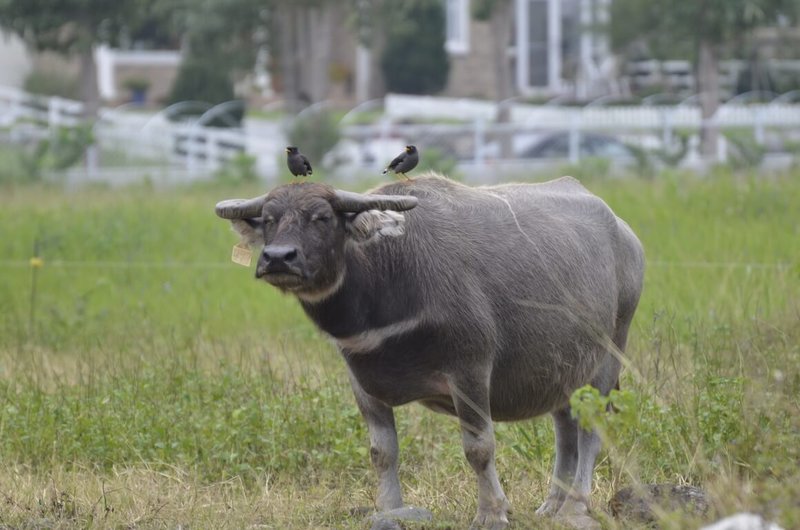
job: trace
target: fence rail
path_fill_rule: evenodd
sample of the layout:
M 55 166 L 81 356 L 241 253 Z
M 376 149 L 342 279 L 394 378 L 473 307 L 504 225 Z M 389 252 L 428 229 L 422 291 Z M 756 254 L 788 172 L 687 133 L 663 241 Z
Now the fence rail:
M 185 170 L 203 172 L 213 171 L 247 149 L 247 137 L 242 129 L 223 129 L 182 122 L 171 122 L 163 118 L 153 123 L 152 117 L 119 109 L 102 108 L 94 130 L 97 142 L 102 146 L 123 151 L 132 156 L 165 162 Z M 15 88 L 0 86 L 0 126 L 11 128 L 27 123 L 26 138 L 42 138 L 59 127 L 73 127 L 79 125 L 84 107 L 83 103 L 63 98 L 34 95 Z
M 595 129 L 606 128 L 660 128 L 666 120 L 674 127 L 698 128 L 702 122 L 700 107 L 691 104 L 655 106 L 644 105 L 628 106 L 586 106 L 580 107 L 549 105 L 534 105 L 515 103 L 504 103 L 511 106 L 511 123 L 533 125 L 544 128 L 563 128 L 566 123 L 577 120 L 586 127 Z M 498 113 L 499 106 L 505 104 L 478 100 L 397 95 L 388 95 L 385 100 L 386 113 L 394 122 L 409 119 L 451 119 L 456 116 L 463 120 L 475 120 L 494 121 Z M 779 102 L 762 104 L 722 104 L 714 118 L 715 123 L 721 127 L 736 126 L 752 126 L 758 122 L 768 126 L 797 128 L 800 124 L 800 105 Z
M 468 177 L 497 178 L 498 174 L 545 169 L 540 159 L 525 158 L 525 149 L 549 135 L 560 134 L 567 137 L 568 149 L 563 157 L 576 164 L 585 155 L 581 145 L 591 134 L 602 133 L 643 149 L 671 149 L 678 146 L 676 131 L 688 131 L 692 137 L 684 161 L 690 166 L 698 161 L 696 134 L 704 123 L 699 109 L 690 98 L 678 105 L 603 106 L 603 99 L 583 107 L 551 105 L 533 105 L 513 100 L 498 103 L 468 99 L 390 95 L 383 100 L 384 116 L 376 123 L 365 125 L 340 124 L 343 140 L 332 154 L 339 164 L 340 177 L 366 171 L 378 171 L 407 143 L 414 143 L 423 149 L 438 148 L 442 155 L 455 160 Z M 122 153 L 135 165 L 152 175 L 173 172 L 165 181 L 182 181 L 208 175 L 241 154 L 254 156 L 259 172 L 269 179 L 277 178 L 281 167 L 278 162 L 286 138 L 282 123 L 252 120 L 243 128 L 222 129 L 189 122 L 174 122 L 167 119 L 168 111 L 152 114 L 130 111 L 123 106 L 115 109 L 103 108 L 94 129 L 95 137 L 101 147 Z M 20 141 L 45 137 L 58 127 L 78 125 L 83 107 L 82 103 L 61 98 L 35 96 L 16 89 L 0 87 L 0 126 L 8 126 L 8 139 Z M 747 104 L 739 98 L 721 106 L 710 122 L 722 128 L 749 128 L 758 144 L 765 145 L 779 136 L 793 143 L 800 139 L 800 104 L 792 102 L 796 93 L 774 98 L 772 103 Z M 105 179 L 114 182 L 127 182 L 133 177 L 130 168 L 113 168 L 99 172 L 88 155 L 86 170 L 69 172 L 70 181 Z M 717 161 L 725 161 L 730 151 L 723 136 L 717 150 Z M 495 123 L 500 106 L 508 106 L 511 123 Z M 795 155 L 778 153 L 777 164 L 783 164 Z M 154 163 L 163 167 L 148 171 Z M 407 123 L 421 120 L 426 123 Z
M 81 102 L 54 96 L 43 96 L 31 94 L 21 90 L 10 87 L 0 86 L 0 125 L 9 126 L 18 121 L 28 121 L 50 128 L 60 126 L 73 126 L 79 123 L 84 106 Z

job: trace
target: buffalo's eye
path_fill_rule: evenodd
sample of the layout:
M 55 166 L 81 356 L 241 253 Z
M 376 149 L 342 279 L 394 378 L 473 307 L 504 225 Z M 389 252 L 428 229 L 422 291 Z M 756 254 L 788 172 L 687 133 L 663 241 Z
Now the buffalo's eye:
M 265 215 L 263 219 L 263 222 L 266 224 L 271 224 L 275 222 L 275 218 L 271 215 Z
M 310 220 L 313 222 L 327 222 L 331 219 L 329 215 L 325 214 L 316 214 L 312 215 Z

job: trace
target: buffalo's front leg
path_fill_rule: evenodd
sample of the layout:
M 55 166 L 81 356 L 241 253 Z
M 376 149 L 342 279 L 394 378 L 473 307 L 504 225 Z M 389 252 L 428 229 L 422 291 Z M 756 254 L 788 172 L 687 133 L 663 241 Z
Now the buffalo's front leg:
M 461 427 L 462 439 L 465 456 L 477 475 L 478 491 L 478 512 L 471 528 L 488 528 L 494 530 L 505 528 L 508 524 L 507 515 L 509 504 L 500 484 L 495 466 L 494 454 L 495 450 L 495 441 L 490 411 L 488 384 L 474 381 L 450 381 L 451 392 Z
M 378 483 L 377 508 L 381 511 L 389 511 L 403 506 L 402 494 L 398 476 L 398 460 L 399 448 L 393 412 L 391 408 L 367 394 L 351 374 L 350 379 L 357 404 L 367 424 L 370 438 L 370 456 L 377 473 Z

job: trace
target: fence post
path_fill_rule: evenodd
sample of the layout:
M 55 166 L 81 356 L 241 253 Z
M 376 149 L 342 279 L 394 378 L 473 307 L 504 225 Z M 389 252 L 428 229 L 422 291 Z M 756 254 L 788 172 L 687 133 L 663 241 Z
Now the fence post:
M 718 163 L 726 163 L 728 156 L 728 140 L 723 134 L 719 134 L 717 141 L 717 159 Z
M 485 120 L 481 117 L 477 117 L 474 122 L 474 162 L 477 167 L 482 167 L 485 161 Z
M 57 96 L 53 96 L 48 99 L 48 128 L 52 131 L 60 125 L 60 100 Z
M 205 139 L 205 144 L 206 168 L 209 170 L 214 170 L 221 165 L 219 159 L 220 155 L 220 151 L 218 143 L 219 141 L 219 136 L 217 132 L 212 130 L 210 127 L 205 127 L 201 130 Z
M 763 146 L 765 142 L 765 134 L 764 123 L 763 110 L 760 106 L 755 109 L 754 120 L 754 135 L 756 143 Z
M 662 149 L 667 149 L 671 146 L 672 142 L 671 110 L 666 107 L 662 106 L 661 108 L 662 134 Z
M 180 157 L 181 137 L 183 142 L 184 159 L 187 171 L 191 172 L 196 169 L 195 156 L 195 149 L 193 135 L 193 131 L 194 127 L 191 125 L 184 125 L 177 130 L 176 143 L 176 150 Z
M 578 164 L 580 160 L 580 119 L 578 113 L 572 113 L 570 118 L 568 154 L 569 152 L 569 160 L 571 164 Z

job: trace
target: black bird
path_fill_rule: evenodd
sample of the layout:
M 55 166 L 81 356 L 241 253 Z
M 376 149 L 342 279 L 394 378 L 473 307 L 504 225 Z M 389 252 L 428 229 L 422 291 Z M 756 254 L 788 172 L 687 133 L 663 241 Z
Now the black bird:
M 388 171 L 392 171 L 396 174 L 402 174 L 407 179 L 409 179 L 406 174 L 417 166 L 419 159 L 419 155 L 417 149 L 414 145 L 409 145 L 405 147 L 405 151 L 392 160 L 382 174 L 386 174 Z
M 297 147 L 290 146 L 286 148 L 287 158 L 287 164 L 290 171 L 294 176 L 306 176 L 312 174 L 312 168 L 307 158 L 301 153 L 299 151 Z

